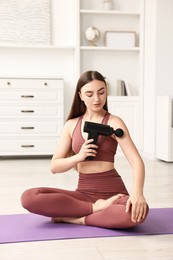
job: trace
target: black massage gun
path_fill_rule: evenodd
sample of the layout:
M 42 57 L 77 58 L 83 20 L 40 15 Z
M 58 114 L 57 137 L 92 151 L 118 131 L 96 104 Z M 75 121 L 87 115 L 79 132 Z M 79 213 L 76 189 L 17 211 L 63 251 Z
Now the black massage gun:
M 110 135 L 114 134 L 118 137 L 122 137 L 124 135 L 124 131 L 120 128 L 119 128 L 115 130 L 111 127 L 108 125 L 96 123 L 85 121 L 84 127 L 83 131 L 88 133 L 88 139 L 93 139 L 93 144 L 97 144 L 98 137 L 99 135 L 108 136 L 112 136 Z M 88 156 L 87 158 L 86 156 L 86 160 L 92 160 L 93 158 L 92 156 Z

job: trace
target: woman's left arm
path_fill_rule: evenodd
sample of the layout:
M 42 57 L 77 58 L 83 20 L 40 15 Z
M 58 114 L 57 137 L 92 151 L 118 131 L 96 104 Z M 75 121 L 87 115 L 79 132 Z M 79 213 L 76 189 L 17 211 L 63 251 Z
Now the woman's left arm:
M 121 138 L 116 137 L 116 139 L 121 148 L 123 152 L 130 164 L 132 168 L 133 174 L 133 184 L 132 191 L 126 205 L 126 212 L 131 211 L 132 222 L 139 222 L 143 220 L 146 217 L 148 209 L 148 206 L 144 197 L 143 192 L 145 177 L 145 168 L 144 163 L 138 151 L 131 138 L 128 130 L 125 124 L 122 119 L 116 117 L 116 118 L 117 119 L 112 121 L 114 129 L 118 128 L 122 128 L 124 132 L 124 134 Z
M 147 215 L 148 207 L 145 199 L 143 193 L 144 182 L 145 176 L 145 168 L 144 164 L 142 160 L 139 155 L 139 158 L 133 158 L 133 161 L 130 161 L 131 166 L 132 164 L 133 174 L 133 184 L 132 191 L 126 205 L 126 212 L 130 211 L 131 210 L 132 221 L 135 222 L 139 222 L 143 220 L 146 216 Z

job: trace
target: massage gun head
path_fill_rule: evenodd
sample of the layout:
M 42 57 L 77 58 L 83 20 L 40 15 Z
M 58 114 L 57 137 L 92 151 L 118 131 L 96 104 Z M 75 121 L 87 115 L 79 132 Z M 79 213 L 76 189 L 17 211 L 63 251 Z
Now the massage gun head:
M 124 131 L 120 128 L 119 128 L 114 131 L 114 132 L 117 137 L 122 137 L 124 135 Z

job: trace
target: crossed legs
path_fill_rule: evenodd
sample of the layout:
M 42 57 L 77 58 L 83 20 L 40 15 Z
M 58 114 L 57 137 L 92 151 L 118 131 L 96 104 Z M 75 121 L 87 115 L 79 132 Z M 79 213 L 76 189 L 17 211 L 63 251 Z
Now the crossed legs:
M 94 226 L 108 228 L 125 228 L 134 226 L 141 223 L 135 223 L 131 221 L 131 216 L 130 212 L 125 212 L 125 206 L 129 196 L 120 194 L 113 196 L 107 199 L 99 199 L 94 202 L 89 201 L 84 195 L 77 191 L 69 191 L 60 189 L 52 188 L 35 188 L 27 190 L 23 193 L 21 201 L 24 208 L 33 213 L 43 215 L 51 218 L 53 223 L 63 222 Z

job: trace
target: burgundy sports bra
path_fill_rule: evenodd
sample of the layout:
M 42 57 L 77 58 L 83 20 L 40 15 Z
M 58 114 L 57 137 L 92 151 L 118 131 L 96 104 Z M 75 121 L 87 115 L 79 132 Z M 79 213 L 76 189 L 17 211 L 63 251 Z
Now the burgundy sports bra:
M 99 134 L 97 146 L 98 145 L 96 158 L 94 156 L 92 161 L 101 161 L 114 162 L 114 157 L 116 153 L 118 142 L 109 136 L 102 136 L 100 135 Z M 81 128 L 83 116 L 80 116 L 73 132 L 72 137 L 72 149 L 75 154 L 76 154 L 80 151 L 81 147 L 85 141 L 83 137 L 81 132 Z M 107 112 L 104 117 L 102 121 L 102 124 L 107 124 L 110 115 L 111 114 Z

